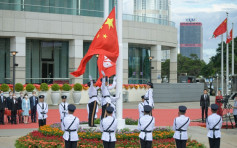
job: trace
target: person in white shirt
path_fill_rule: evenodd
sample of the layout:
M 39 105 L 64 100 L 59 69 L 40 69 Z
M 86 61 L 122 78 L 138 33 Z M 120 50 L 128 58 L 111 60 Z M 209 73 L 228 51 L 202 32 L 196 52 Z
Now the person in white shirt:
M 104 148 L 115 148 L 115 146 L 116 138 L 115 133 L 117 129 L 117 119 L 115 119 L 112 115 L 114 110 L 112 106 L 111 108 L 110 106 L 106 108 L 106 111 L 108 116 L 102 119 L 100 125 L 100 129 L 102 133 L 103 131 L 102 136 L 101 140 L 103 141 L 103 144 Z
M 44 95 L 40 95 L 39 97 L 39 101 L 40 101 L 37 105 L 37 111 L 38 117 L 39 129 L 41 125 L 42 126 L 46 125 L 46 119 L 48 116 L 47 117 L 48 109 L 48 105 L 45 101 L 44 103 Z
M 68 107 L 68 112 L 69 114 L 64 118 L 62 122 L 63 124 L 61 126 L 62 131 L 64 131 L 63 138 L 65 141 L 65 148 L 76 148 L 77 146 L 77 141 L 79 140 L 79 136 L 78 136 L 77 132 L 79 128 L 79 124 L 80 122 L 79 118 L 76 117 L 72 114 L 75 112 L 76 108 L 76 106 L 72 104 L 69 104 Z
M 152 112 L 152 107 L 148 105 L 145 105 L 144 108 L 144 116 L 141 117 L 138 122 L 138 130 L 141 131 L 139 135 L 140 140 L 141 148 L 151 148 L 152 146 L 153 137 L 152 134 L 155 124 L 155 118 L 151 116 L 150 115 L 151 110 Z
M 187 131 L 188 127 L 190 123 L 190 118 L 185 116 L 187 108 L 185 107 L 187 106 L 179 106 L 179 110 L 178 115 L 180 117 L 176 117 L 174 120 L 173 126 L 173 130 L 175 131 L 173 138 L 175 139 L 176 145 L 177 148 L 186 148 L 186 143 L 188 138 Z
M 116 103 L 119 98 L 120 98 L 120 93 L 118 97 L 115 96 L 117 95 L 114 95 L 110 97 L 111 99 L 111 105 L 110 106 L 114 108 L 114 110 L 112 116 L 116 118 Z
M 149 82 L 147 84 L 147 89 L 149 90 L 146 91 L 144 105 L 148 105 L 152 107 L 153 108 L 154 108 L 153 93 L 153 83 Z M 152 111 L 150 113 L 152 116 Z
M 222 125 L 222 117 L 220 116 L 216 113 L 218 109 L 218 105 L 216 104 L 211 104 L 211 108 L 212 114 L 209 116 L 208 117 L 206 123 L 206 127 L 208 131 L 208 134 L 207 135 L 209 139 L 209 144 L 210 148 L 220 148 L 221 131 Z
M 102 119 L 107 116 L 105 111 L 106 107 L 110 106 L 111 102 L 111 96 L 109 90 L 113 89 L 116 85 L 116 75 L 113 79 L 113 83 L 112 86 L 109 86 L 108 82 L 108 78 L 105 75 L 104 71 L 101 72 L 103 76 L 102 81 L 101 89 L 102 95 L 101 103 L 102 109 L 101 119 Z
M 88 86 L 90 86 L 89 90 L 88 91 L 89 99 L 88 106 L 89 110 L 88 121 L 89 127 L 97 127 L 94 125 L 94 121 L 96 112 L 98 106 L 97 103 L 98 105 L 97 91 L 99 88 L 100 87 L 96 87 L 96 81 L 91 78 L 93 77 L 89 76 L 90 82 L 88 82 Z
M 60 117 L 61 123 L 63 119 L 67 116 L 68 112 L 68 104 L 66 100 L 67 98 L 67 96 L 63 95 L 62 97 L 61 95 L 62 101 L 59 105 L 59 109 Z
M 145 95 L 141 96 L 142 102 L 141 101 L 138 105 L 139 114 L 139 118 L 141 118 L 144 114 L 144 96 Z

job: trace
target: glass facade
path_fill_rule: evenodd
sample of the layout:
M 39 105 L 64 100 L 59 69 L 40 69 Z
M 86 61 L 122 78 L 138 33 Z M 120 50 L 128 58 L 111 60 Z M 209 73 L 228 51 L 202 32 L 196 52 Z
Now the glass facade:
M 150 70 L 150 63 L 149 59 L 150 51 L 150 47 L 142 47 L 141 45 L 137 45 L 129 44 L 128 57 L 128 67 L 129 71 L 128 82 L 130 84 L 142 84 L 146 83 L 151 80 L 150 79 L 151 75 Z
M 26 42 L 26 83 L 41 83 L 43 82 L 48 83 L 52 83 L 58 80 L 65 81 L 69 81 L 64 78 L 68 78 L 68 64 L 69 50 L 68 52 L 69 43 L 66 41 L 47 41 L 35 40 L 27 39 Z M 57 78 L 55 79 L 52 78 Z
M 10 80 L 5 78 L 10 78 L 10 39 L 8 38 L 0 38 L 0 83 L 10 83 Z

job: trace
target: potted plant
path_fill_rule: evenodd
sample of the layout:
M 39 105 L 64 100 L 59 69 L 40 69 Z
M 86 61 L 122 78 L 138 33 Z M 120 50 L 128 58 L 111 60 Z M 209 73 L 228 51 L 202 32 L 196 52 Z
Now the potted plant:
M 27 84 L 26 89 L 28 96 L 29 97 L 33 96 L 32 95 L 33 90 L 34 92 L 35 86 L 32 84 Z
M 15 94 L 17 98 L 20 97 L 20 92 L 24 90 L 24 86 L 20 83 L 16 83 L 15 88 L 15 92 L 16 90 Z
M 60 98 L 60 91 L 59 93 L 60 86 L 59 85 L 55 83 L 55 84 L 52 85 L 51 90 L 52 90 L 51 95 L 52 104 L 54 105 L 58 105 L 58 102 Z
M 73 99 L 75 104 L 79 104 L 81 97 L 82 85 L 78 83 L 77 83 L 72 87 L 74 88 L 73 95 Z
M 4 96 L 7 97 L 8 97 L 9 93 L 9 86 L 7 84 L 3 84 L 1 85 L 1 89 L 4 93 Z
M 49 89 L 48 84 L 44 83 L 43 82 L 40 86 L 40 90 L 39 95 L 44 95 L 45 99 L 44 97 L 44 102 L 47 102 L 47 92 Z
M 71 86 L 70 85 L 65 83 L 64 85 L 63 83 L 62 90 L 62 94 L 60 95 L 64 95 L 67 96 L 67 102 L 69 102 L 70 98 L 70 92 L 69 91 L 71 90 Z

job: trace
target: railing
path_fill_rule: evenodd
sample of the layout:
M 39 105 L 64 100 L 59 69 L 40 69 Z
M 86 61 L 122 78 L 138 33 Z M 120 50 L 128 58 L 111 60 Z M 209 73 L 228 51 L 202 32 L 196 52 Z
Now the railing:
M 96 10 L 92 10 L 73 8 L 62 7 L 50 6 L 38 5 L 24 4 L 14 3 L 0 2 L 0 10 L 5 10 L 24 11 L 36 12 L 47 13 L 64 14 L 73 15 L 88 16 L 99 17 L 103 17 L 103 11 Z M 142 16 L 135 15 L 123 14 L 123 20 L 139 22 L 150 23 L 163 25 L 175 27 L 175 23 L 174 22 L 162 19 L 155 18 Z M 76 8 L 76 5 L 72 5 L 75 6 Z

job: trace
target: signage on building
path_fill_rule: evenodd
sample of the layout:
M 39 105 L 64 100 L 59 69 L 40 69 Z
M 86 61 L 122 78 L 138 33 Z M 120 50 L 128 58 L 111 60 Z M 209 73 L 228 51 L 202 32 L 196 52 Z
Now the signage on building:
M 197 20 L 194 18 L 186 18 L 186 22 L 195 22 Z

